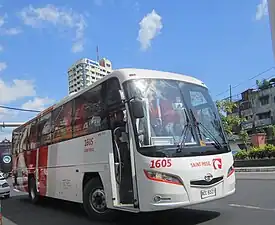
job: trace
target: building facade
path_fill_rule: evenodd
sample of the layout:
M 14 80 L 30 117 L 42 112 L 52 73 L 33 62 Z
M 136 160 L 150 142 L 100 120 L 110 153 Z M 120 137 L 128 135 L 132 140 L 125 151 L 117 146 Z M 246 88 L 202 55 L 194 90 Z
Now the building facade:
M 99 79 L 107 75 L 112 72 L 112 66 L 111 61 L 105 58 L 102 59 L 98 62 L 87 58 L 84 58 L 79 60 L 69 68 L 68 73 L 68 83 L 69 91 L 68 89 L 69 94 L 75 93 L 92 84 Z
M 242 93 L 242 98 L 236 102 L 238 107 L 234 109 L 233 114 L 244 117 L 247 120 L 241 126 L 248 131 L 248 133 L 252 132 L 253 127 L 257 129 L 258 128 L 264 128 L 270 125 L 275 124 L 275 86 L 271 85 L 269 87 L 262 89 L 248 89 Z

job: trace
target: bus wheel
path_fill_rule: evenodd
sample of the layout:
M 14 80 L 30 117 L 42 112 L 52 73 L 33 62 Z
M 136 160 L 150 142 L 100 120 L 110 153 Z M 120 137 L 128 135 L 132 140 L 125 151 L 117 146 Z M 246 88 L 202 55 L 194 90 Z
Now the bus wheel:
M 30 177 L 28 189 L 29 191 L 29 197 L 32 203 L 35 204 L 38 202 L 39 198 L 39 194 L 37 193 L 36 184 L 34 177 Z
M 84 188 L 83 197 L 83 206 L 87 214 L 93 219 L 104 220 L 112 218 L 113 212 L 113 211 L 107 208 L 106 198 L 103 186 L 100 180 L 101 179 L 96 178 L 88 181 Z

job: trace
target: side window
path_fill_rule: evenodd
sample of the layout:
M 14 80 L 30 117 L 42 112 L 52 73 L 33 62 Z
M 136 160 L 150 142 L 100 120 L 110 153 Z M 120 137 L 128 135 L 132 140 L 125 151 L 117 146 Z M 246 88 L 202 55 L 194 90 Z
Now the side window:
M 36 149 L 37 147 L 37 140 L 38 142 L 37 135 L 37 130 L 38 126 L 37 128 L 38 125 L 37 120 L 35 120 L 31 123 L 30 128 L 29 143 L 30 147 L 29 145 L 30 150 Z
M 16 154 L 18 152 L 19 144 L 18 146 L 19 138 L 19 130 L 17 129 L 13 131 L 12 136 L 12 154 Z
M 74 137 L 85 135 L 92 133 L 98 132 L 102 130 L 107 129 L 107 123 L 105 106 L 104 102 L 102 85 L 98 85 L 96 88 L 91 89 L 84 93 L 80 96 L 75 99 L 75 103 L 74 124 Z
M 29 149 L 28 140 L 29 130 L 30 126 L 29 124 L 24 127 L 23 128 L 21 131 L 20 139 L 20 143 L 18 144 L 20 144 L 19 151 L 20 153 L 25 151 Z
M 51 143 L 51 113 L 46 113 L 48 114 L 44 115 L 40 118 L 39 117 L 38 128 L 38 139 L 40 143 L 40 147 L 41 146 L 47 145 Z
M 119 82 L 120 81 L 116 78 L 112 78 L 106 81 L 106 100 L 105 100 L 107 107 L 111 107 L 120 103 L 121 103 L 121 99 L 119 94 L 119 90 L 121 90 Z
M 63 141 L 72 138 L 72 101 L 69 102 L 59 107 L 52 112 L 52 140 L 54 143 L 59 141 Z

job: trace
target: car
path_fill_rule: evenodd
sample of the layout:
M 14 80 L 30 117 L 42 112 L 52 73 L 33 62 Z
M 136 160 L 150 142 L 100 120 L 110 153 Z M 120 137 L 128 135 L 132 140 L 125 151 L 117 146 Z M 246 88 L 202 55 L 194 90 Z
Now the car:
M 10 196 L 10 186 L 5 178 L 3 173 L 1 171 L 0 176 L 0 197 L 9 198 Z

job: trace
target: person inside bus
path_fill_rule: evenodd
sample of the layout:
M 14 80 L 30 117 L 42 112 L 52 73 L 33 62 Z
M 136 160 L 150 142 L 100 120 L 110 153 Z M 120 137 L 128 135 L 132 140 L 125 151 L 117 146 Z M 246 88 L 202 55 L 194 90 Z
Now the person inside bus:
M 124 114 L 125 113 L 121 110 L 118 111 L 114 113 L 113 129 L 120 128 L 120 129 L 116 131 L 115 135 L 115 139 L 118 146 L 121 158 L 122 167 L 120 191 L 120 197 L 121 203 L 126 203 L 124 204 L 131 202 L 133 198 L 131 172 L 131 164 L 129 147 L 128 142 L 128 136 L 126 132 L 126 123 Z
M 170 135 L 174 136 L 175 125 L 180 124 L 181 120 L 181 118 L 179 114 L 180 113 L 175 110 L 174 109 L 173 104 L 176 100 L 175 99 L 174 100 L 175 96 L 173 93 L 168 93 L 172 91 L 169 87 L 167 91 L 164 87 L 163 90 L 160 94 L 160 92 L 153 94 L 149 95 L 152 97 L 149 99 L 150 103 L 150 115 L 152 123 L 154 126 L 156 135 L 159 136 Z
M 113 125 L 112 125 L 114 130 L 119 127 L 120 127 L 120 129 L 116 131 L 115 135 L 117 143 L 124 142 L 126 142 L 124 133 L 126 132 L 126 122 L 124 120 L 124 114 L 122 110 L 120 110 L 114 113 L 113 121 Z

